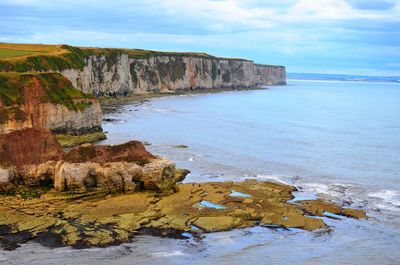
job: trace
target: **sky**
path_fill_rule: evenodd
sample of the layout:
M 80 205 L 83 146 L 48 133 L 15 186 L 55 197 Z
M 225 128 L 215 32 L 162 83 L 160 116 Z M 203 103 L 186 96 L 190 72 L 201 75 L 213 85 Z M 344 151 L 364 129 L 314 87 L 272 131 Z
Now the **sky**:
M 349 74 L 391 76 L 400 76 L 400 0 L 282 0 L 276 1 L 258 0 L 149 0 L 145 1 L 123 0 L 0 0 L 0 42 L 63 44 L 84 46 L 137 48 L 166 51 L 183 51 L 204 52 L 218 56 L 247 58 L 259 63 L 285 65 L 288 72 Z

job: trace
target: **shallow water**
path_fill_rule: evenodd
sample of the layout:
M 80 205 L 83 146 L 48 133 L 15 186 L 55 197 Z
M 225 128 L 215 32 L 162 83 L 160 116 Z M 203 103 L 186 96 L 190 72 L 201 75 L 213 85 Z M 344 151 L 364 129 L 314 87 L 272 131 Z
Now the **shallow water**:
M 251 197 L 251 195 L 244 193 L 232 190 L 230 196 L 234 197 L 238 197 L 249 198 Z
M 204 207 L 218 209 L 224 209 L 227 207 L 217 204 L 204 200 L 202 200 L 199 204 L 200 207 Z
M 331 232 L 307 232 L 295 229 L 287 230 L 258 227 L 221 233 L 208 234 L 201 240 L 193 238 L 187 240 L 165 239 L 144 236 L 135 238 L 134 242 L 120 246 L 103 249 L 75 250 L 68 248 L 49 250 L 33 243 L 27 244 L 13 252 L 0 251 L 0 264 L 168 264 L 249 264 L 377 264 L 399 264 L 400 226 L 400 84 L 385 83 L 314 81 L 299 81 L 289 80 L 289 86 L 273 87 L 268 90 L 232 92 L 216 94 L 171 97 L 152 100 L 141 105 L 124 106 L 122 113 L 110 115 L 120 122 L 104 124 L 104 128 L 108 133 L 107 143 L 119 143 L 133 139 L 143 140 L 153 144 L 147 148 L 156 154 L 165 156 L 177 162 L 178 166 L 190 169 L 192 172 L 185 181 L 203 181 L 242 180 L 246 178 L 281 181 L 297 186 L 299 190 L 295 195 L 299 199 L 320 197 L 337 201 L 352 207 L 362 207 L 367 210 L 370 219 L 361 221 L 345 218 L 338 220 L 323 218 L 332 228 Z M 187 145 L 189 148 L 175 148 L 176 145 Z

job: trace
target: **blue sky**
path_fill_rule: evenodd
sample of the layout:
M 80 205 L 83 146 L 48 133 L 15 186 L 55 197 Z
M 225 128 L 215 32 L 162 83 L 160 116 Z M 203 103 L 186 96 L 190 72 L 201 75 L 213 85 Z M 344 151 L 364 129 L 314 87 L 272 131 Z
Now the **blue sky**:
M 247 0 L 151 0 L 143 1 L 121 0 L 106 1 L 98 0 L 0 0 L 0 42 L 46 43 L 57 44 L 62 43 L 85 46 L 138 48 L 171 51 L 189 51 L 206 52 L 214 55 L 232 57 L 242 57 L 262 63 L 286 65 L 289 72 L 341 73 L 369 75 L 393 75 L 400 76 L 400 0 L 299 0 L 259 1 Z

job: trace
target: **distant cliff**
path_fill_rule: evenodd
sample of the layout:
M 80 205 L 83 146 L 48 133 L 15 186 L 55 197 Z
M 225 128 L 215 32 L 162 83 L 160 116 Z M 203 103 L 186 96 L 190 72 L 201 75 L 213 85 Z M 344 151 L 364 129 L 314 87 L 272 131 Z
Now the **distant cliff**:
M 208 89 L 219 88 L 253 88 L 268 85 L 279 85 L 286 84 L 286 71 L 284 66 L 260 65 L 248 60 L 216 57 L 202 53 L 177 53 L 127 49 L 80 48 L 64 45 L 58 46 L 48 46 L 49 52 L 44 52 L 13 60 L 0 60 L 0 71 L 14 71 L 18 72 L 39 71 L 57 71 L 70 80 L 74 86 L 84 92 L 96 95 L 126 96 L 132 93 L 161 92 L 173 92 L 179 90 Z M 15 43 L 13 48 L 18 47 Z
M 85 65 L 83 69 L 70 69 L 62 70 L 61 74 L 68 78 L 74 86 L 87 93 L 92 93 L 96 95 L 117 95 L 121 96 L 133 93 L 158 92 L 173 92 L 179 90 L 208 89 L 219 88 L 252 88 L 269 85 L 285 84 L 286 80 L 285 68 L 280 66 L 257 65 L 250 61 L 235 59 L 227 59 L 207 57 L 201 57 L 182 55 L 158 55 L 143 59 L 132 58 L 128 53 L 121 53 L 116 56 L 110 65 L 105 54 L 92 55 L 85 59 Z

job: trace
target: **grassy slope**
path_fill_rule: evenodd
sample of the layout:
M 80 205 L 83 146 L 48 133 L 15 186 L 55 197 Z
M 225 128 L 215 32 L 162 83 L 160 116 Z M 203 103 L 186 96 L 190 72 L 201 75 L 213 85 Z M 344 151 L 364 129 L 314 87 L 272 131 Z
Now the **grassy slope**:
M 54 45 L 32 44 L 20 44 L 4 43 L 0 43 L 0 58 L 7 59 L 7 60 L 12 59 L 30 56 L 33 55 L 38 55 L 47 54 L 58 55 L 67 52 L 64 48 L 63 50 L 60 45 Z
M 7 59 L 30 56 L 39 53 L 43 54 L 43 52 L 35 51 L 16 50 L 14 49 L 0 49 L 0 58 L 5 59 Z
M 34 86 L 38 82 L 42 91 L 41 95 L 38 99 L 39 101 L 44 103 L 46 102 L 56 104 L 61 104 L 72 110 L 83 110 L 92 104 L 90 101 L 84 100 L 93 98 L 93 96 L 84 93 L 73 87 L 70 81 L 58 73 L 26 73 L 4 72 L 0 74 L 0 97 L 1 105 L 6 108 L 16 106 L 20 106 L 25 103 L 24 92 L 24 88 L 28 88 L 34 90 Z

